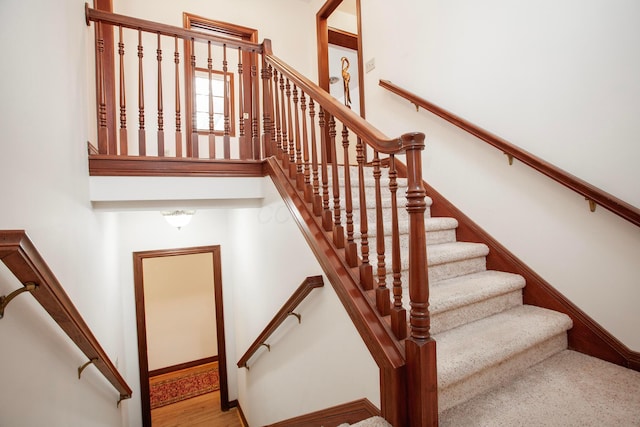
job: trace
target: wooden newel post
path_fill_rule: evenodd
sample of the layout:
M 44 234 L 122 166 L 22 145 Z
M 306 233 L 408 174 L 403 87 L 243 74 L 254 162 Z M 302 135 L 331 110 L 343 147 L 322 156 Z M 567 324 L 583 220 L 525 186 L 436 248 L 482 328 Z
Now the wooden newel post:
M 424 213 L 426 209 L 425 192 L 422 183 L 422 153 L 425 135 L 421 133 L 412 133 L 401 136 L 406 153 L 408 186 L 407 193 L 407 209 L 409 216 L 409 284 L 410 306 L 410 335 L 405 342 L 407 371 L 407 391 L 409 423 L 412 426 L 438 426 L 436 350 L 436 344 L 430 335 L 429 290 L 427 267 L 426 237 L 424 221 Z

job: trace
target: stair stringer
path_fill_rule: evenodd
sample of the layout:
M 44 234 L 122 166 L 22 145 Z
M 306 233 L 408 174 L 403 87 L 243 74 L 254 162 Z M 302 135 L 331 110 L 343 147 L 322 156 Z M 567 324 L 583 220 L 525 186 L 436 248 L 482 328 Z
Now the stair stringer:
M 296 189 L 295 179 L 290 179 L 276 158 L 271 156 L 264 162 L 264 173 L 270 177 L 317 259 L 366 346 L 380 370 L 381 415 L 392 425 L 406 425 L 407 416 L 406 399 L 406 367 L 404 345 L 393 336 L 389 322 L 379 314 L 376 308 L 375 296 L 373 292 L 363 290 L 359 284 L 358 269 L 349 267 L 346 261 L 345 250 L 337 248 L 334 243 L 332 232 L 325 231 L 322 226 L 322 218 L 314 216 L 312 206 L 303 199 L 303 195 Z
M 488 246 L 489 252 L 486 258 L 486 269 L 495 270 L 518 274 L 524 277 L 526 284 L 523 290 L 523 303 L 561 312 L 570 317 L 574 325 L 568 332 L 568 347 L 573 350 L 616 364 L 635 370 L 640 372 L 640 352 L 634 352 L 625 345 L 573 303 L 538 274 L 496 240 L 426 182 L 422 181 L 428 197 L 433 200 L 431 211 L 432 216 L 441 217 L 452 217 L 458 220 L 457 241 L 483 243 Z M 396 159 L 396 167 L 400 177 L 406 176 L 406 165 Z

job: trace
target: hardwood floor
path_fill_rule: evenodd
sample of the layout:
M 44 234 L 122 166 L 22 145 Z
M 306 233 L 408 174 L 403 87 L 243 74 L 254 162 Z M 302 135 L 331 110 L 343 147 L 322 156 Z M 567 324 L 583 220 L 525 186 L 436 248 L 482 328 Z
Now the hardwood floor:
M 151 410 L 152 427 L 244 427 L 239 415 L 237 408 L 233 408 L 225 413 L 220 410 L 220 392 L 216 391 L 182 401 L 169 405 Z

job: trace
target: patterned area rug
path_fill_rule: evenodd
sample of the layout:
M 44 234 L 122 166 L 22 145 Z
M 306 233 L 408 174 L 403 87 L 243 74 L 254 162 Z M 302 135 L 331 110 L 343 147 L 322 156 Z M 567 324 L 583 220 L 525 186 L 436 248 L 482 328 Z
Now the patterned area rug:
M 211 392 L 219 389 L 219 382 L 218 363 L 215 362 L 197 367 L 155 377 L 150 379 L 150 397 L 151 409 L 153 409 Z

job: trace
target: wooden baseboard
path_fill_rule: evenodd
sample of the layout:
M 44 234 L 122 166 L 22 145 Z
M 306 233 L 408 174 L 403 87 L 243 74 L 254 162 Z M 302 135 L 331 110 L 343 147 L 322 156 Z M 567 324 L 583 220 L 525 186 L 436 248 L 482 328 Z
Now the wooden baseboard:
M 149 377 L 152 378 L 152 377 L 169 373 L 202 365 L 218 361 L 218 355 L 193 361 L 175 365 L 150 371 L 149 372 Z
M 293 418 L 270 425 L 266 427 L 316 427 L 334 427 L 344 423 L 352 424 L 374 416 L 380 416 L 380 411 L 368 399 L 364 398 L 355 401 L 339 405 Z
M 459 225 L 456 231 L 458 240 L 463 241 L 484 243 L 489 247 L 490 251 L 487 257 L 487 268 L 519 274 L 525 278 L 526 284 L 523 293 L 524 303 L 550 309 L 567 314 L 573 320 L 573 327 L 568 332 L 569 348 L 588 355 L 635 370 L 640 372 L 640 353 L 631 350 L 585 313 L 491 236 L 427 183 L 423 182 L 427 194 L 433 201 L 431 212 L 432 216 L 447 217 L 455 217 L 458 221 Z M 399 176 L 406 176 L 406 165 L 396 161 Z
M 229 407 L 232 408 L 237 408 L 242 424 L 245 427 L 249 427 L 249 425 L 242 409 L 240 405 L 239 404 L 238 400 L 234 400 L 229 402 Z

